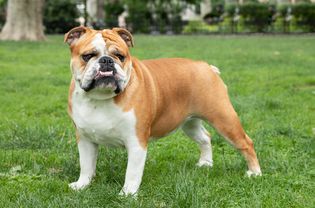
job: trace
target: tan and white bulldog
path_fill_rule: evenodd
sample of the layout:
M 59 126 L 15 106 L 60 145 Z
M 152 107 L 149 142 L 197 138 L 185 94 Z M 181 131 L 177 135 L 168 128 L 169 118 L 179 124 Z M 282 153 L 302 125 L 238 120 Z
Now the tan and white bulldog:
M 76 128 L 81 170 L 79 179 L 69 185 L 72 189 L 79 190 L 89 185 L 95 173 L 98 149 L 98 145 L 119 146 L 126 147 L 128 154 L 128 162 L 124 185 L 120 194 L 135 194 L 140 186 L 147 153 L 148 140 L 163 137 L 179 127 L 193 140 L 199 145 L 201 154 L 197 166 L 213 166 L 210 135 L 203 126 L 202 121 L 207 121 L 235 147 L 242 153 L 248 165 L 247 175 L 260 175 L 261 172 L 252 141 L 244 131 L 238 117 L 231 104 L 228 96 L 227 89 L 220 77 L 218 69 L 204 62 L 178 58 L 150 60 L 140 61 L 130 55 L 129 47 L 133 46 L 133 37 L 127 30 L 119 28 L 96 30 L 85 27 L 76 27 L 65 34 L 65 41 L 70 45 L 72 80 L 69 92 L 69 112 Z

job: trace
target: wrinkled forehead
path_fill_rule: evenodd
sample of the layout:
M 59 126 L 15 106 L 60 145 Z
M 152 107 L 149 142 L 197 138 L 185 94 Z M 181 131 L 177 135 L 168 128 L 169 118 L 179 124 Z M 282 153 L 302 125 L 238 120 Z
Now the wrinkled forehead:
M 128 52 L 128 47 L 121 37 L 116 33 L 111 30 L 108 30 L 104 29 L 106 30 L 101 30 L 99 31 L 95 30 L 85 33 L 71 49 L 73 54 L 81 54 L 88 51 L 96 51 L 101 54 L 107 54 L 109 50 L 109 49 L 114 48 L 114 49 L 118 48 L 123 51 Z

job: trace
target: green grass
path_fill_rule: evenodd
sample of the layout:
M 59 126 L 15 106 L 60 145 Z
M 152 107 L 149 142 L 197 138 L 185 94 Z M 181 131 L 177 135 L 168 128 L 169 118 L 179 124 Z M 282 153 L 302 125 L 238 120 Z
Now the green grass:
M 66 185 L 79 177 L 79 163 L 73 127 L 67 115 L 67 95 L 70 78 L 68 46 L 62 42 L 62 36 L 50 36 L 46 42 L 39 43 L 23 42 L 0 42 L 0 207 L 315 207 L 315 173 L 314 153 L 315 103 L 315 37 L 311 36 L 175 36 L 136 36 L 132 54 L 141 59 L 167 57 L 184 57 L 206 61 L 221 68 L 222 76 L 228 86 L 231 99 L 249 135 L 253 138 L 263 173 L 263 177 L 253 178 L 245 178 L 246 163 L 239 153 L 229 145 L 212 128 L 208 127 L 213 136 L 214 167 L 211 169 L 195 167 L 199 154 L 197 146 L 179 131 L 172 135 L 150 144 L 143 180 L 137 200 L 117 196 L 124 182 L 127 155 L 124 149 L 101 148 L 97 166 L 97 176 L 90 187 L 80 192 L 71 191 Z

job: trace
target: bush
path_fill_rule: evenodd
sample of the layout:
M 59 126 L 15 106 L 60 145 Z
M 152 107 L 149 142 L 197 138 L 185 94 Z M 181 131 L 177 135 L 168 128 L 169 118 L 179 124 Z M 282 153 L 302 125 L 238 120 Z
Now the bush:
M 6 6 L 7 0 L 0 0 L 0 29 L 4 26 L 6 18 Z
M 308 32 L 315 32 L 315 4 L 307 3 L 299 3 L 301 4 L 292 5 L 292 13 L 294 16 L 298 25 L 302 27 L 303 31 Z
M 142 10 L 142 11 L 138 13 L 138 12 L 131 14 L 129 13 L 128 17 L 126 19 L 128 29 L 132 31 L 134 33 L 148 33 L 150 32 L 150 28 L 149 28 L 152 22 L 151 18 L 150 13 L 144 10 Z M 128 10 L 130 11 L 134 10 L 132 9 Z M 137 11 L 139 11 L 138 9 Z
M 126 0 L 126 3 L 128 7 L 128 16 L 126 20 L 128 27 L 132 32 L 137 33 L 147 33 L 150 31 L 149 27 L 152 22 L 151 17 L 151 15 L 146 5 L 147 4 L 137 0 Z
M 292 5 L 293 4 L 283 4 L 279 5 L 277 9 L 278 13 L 279 16 L 283 18 L 285 18 L 290 12 Z
M 107 28 L 117 27 L 118 25 L 118 16 L 122 13 L 124 12 L 124 6 L 123 2 L 119 0 L 114 0 L 116 1 L 107 1 L 105 4 L 105 23 Z
M 296 22 L 294 17 L 292 14 L 292 4 L 282 4 L 277 7 L 278 14 L 277 19 L 275 25 L 275 31 L 278 32 L 286 32 L 284 33 L 294 32 L 298 29 L 297 26 L 298 25 L 292 24 Z
M 185 7 L 189 4 L 200 3 L 200 0 L 175 0 L 177 1 L 161 0 L 157 1 L 153 0 L 124 0 L 128 8 L 128 13 L 127 22 L 128 28 L 134 32 L 146 33 L 150 32 L 155 33 L 155 32 L 160 33 L 180 33 L 182 29 L 181 13 L 184 7 Z
M 212 7 L 212 11 L 204 16 L 203 18 L 205 22 L 206 21 L 209 24 L 217 24 L 221 22 L 223 20 L 222 17 L 224 13 L 224 5 L 222 4 L 217 4 Z
M 225 12 L 228 17 L 233 17 L 235 14 L 238 9 L 239 11 L 239 5 L 237 4 L 229 4 L 224 7 Z
M 43 21 L 45 28 L 45 32 L 48 33 L 63 33 L 67 32 L 72 28 L 79 25 L 76 21 L 76 18 L 80 17 L 79 16 L 79 12 L 76 6 L 76 0 L 46 0 L 45 3 L 44 11 L 43 16 Z
M 207 25 L 205 22 L 197 20 L 195 21 L 190 21 L 183 29 L 183 33 L 186 34 L 196 34 L 196 33 L 200 34 L 204 34 L 214 32 L 218 32 L 219 30 L 219 29 L 218 25 Z
M 274 5 L 266 4 L 262 3 L 256 4 L 258 3 L 246 3 L 248 4 L 240 5 L 240 15 L 242 15 L 244 19 L 244 23 L 246 27 L 247 26 L 255 32 L 266 32 L 268 31 L 268 27 L 271 26 L 272 22 L 272 16 L 276 14 L 276 10 Z

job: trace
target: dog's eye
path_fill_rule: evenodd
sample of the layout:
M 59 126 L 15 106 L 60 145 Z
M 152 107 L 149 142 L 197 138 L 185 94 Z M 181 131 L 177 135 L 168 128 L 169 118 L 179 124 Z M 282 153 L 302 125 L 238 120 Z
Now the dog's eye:
M 124 62 L 125 58 L 126 57 L 122 55 L 118 53 L 114 55 L 122 62 Z
M 97 55 L 93 53 L 89 53 L 91 54 L 86 54 L 82 55 L 82 59 L 86 62 L 87 62 L 93 57 Z

